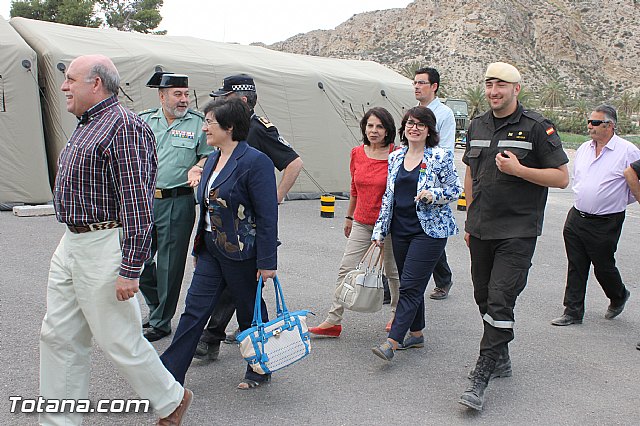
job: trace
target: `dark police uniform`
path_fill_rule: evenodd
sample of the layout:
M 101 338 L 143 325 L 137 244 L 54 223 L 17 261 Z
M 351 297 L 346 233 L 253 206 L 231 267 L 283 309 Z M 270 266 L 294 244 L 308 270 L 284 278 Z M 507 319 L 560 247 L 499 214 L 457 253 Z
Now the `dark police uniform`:
M 498 153 L 507 150 L 516 155 L 522 165 L 532 168 L 557 168 L 569 162 L 553 123 L 537 113 L 525 110 L 519 102 L 516 111 L 506 119 L 495 119 L 499 123 L 496 129 L 492 110 L 473 120 L 469 127 L 466 149 L 462 161 L 470 167 L 472 180 L 472 202 L 468 208 L 465 229 L 470 235 L 470 248 L 475 299 L 483 319 L 484 331 L 479 354 L 497 360 L 513 338 L 514 308 L 516 299 L 525 286 L 537 238 L 541 233 L 548 188 L 499 171 L 495 159 Z
M 251 119 L 247 141 L 249 145 L 259 150 L 267 155 L 272 161 L 277 169 L 280 171 L 284 170 L 292 161 L 299 157 L 297 153 L 293 149 L 279 133 L 276 127 L 268 119 L 259 116 L 253 113 Z

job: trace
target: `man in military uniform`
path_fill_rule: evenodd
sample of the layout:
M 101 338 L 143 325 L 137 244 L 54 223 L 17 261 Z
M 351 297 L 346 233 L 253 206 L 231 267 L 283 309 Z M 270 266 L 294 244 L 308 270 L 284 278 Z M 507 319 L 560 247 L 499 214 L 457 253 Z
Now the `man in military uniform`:
M 507 345 L 513 339 L 514 309 L 516 298 L 525 287 L 537 238 L 541 234 L 545 204 L 549 187 L 565 188 L 569 184 L 568 160 L 554 125 L 538 113 L 524 109 L 517 99 L 520 89 L 520 74 L 514 66 L 500 62 L 489 64 L 485 76 L 485 94 L 491 110 L 473 120 L 469 128 L 467 145 L 462 161 L 467 165 L 464 187 L 468 204 L 465 239 L 470 250 L 472 279 L 474 287 L 474 297 L 482 316 L 484 331 L 480 346 L 480 355 L 470 377 L 472 382 L 458 402 L 479 411 L 483 408 L 484 392 L 491 377 L 511 376 L 511 364 Z
M 186 258 L 195 217 L 195 201 L 193 187 L 198 184 L 206 157 L 213 149 L 206 144 L 206 137 L 202 129 L 204 117 L 201 113 L 189 109 L 188 76 L 157 71 L 146 85 L 158 89 L 161 107 L 144 111 L 139 115 L 152 129 L 156 139 L 156 148 L 158 159 L 158 172 L 154 203 L 154 226 L 151 259 L 147 261 L 140 279 L 140 288 L 150 310 L 148 320 L 143 323 L 145 337 L 150 341 L 156 341 L 171 333 L 171 321 L 175 313 L 184 273 Z
M 252 111 L 252 115 L 247 140 L 248 144 L 266 154 L 272 161 L 277 169 L 283 173 L 277 189 L 278 202 L 281 203 L 295 182 L 303 166 L 303 161 L 299 156 L 280 134 L 277 129 L 267 118 L 259 116 L 253 111 L 257 102 L 257 95 L 256 88 L 253 78 L 245 74 L 224 77 L 223 87 L 211 93 L 211 97 L 239 97 L 248 104 Z M 220 297 L 196 350 L 195 357 L 199 359 L 214 360 L 218 358 L 220 343 L 227 337 L 225 330 L 234 313 L 235 309 L 229 292 L 225 290 Z

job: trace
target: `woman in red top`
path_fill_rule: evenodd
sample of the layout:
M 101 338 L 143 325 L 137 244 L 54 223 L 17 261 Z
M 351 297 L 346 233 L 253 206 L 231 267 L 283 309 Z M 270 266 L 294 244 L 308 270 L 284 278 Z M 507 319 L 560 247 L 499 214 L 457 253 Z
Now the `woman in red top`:
M 355 269 L 370 246 L 373 227 L 380 211 L 382 196 L 385 190 L 388 168 L 388 155 L 394 149 L 393 142 L 395 138 L 396 130 L 393 118 L 385 108 L 375 107 L 366 112 L 360 124 L 364 144 L 352 149 L 350 162 L 351 182 L 350 202 L 345 220 L 344 233 L 348 240 L 340 266 L 336 286 L 342 282 L 347 273 Z M 309 328 L 312 334 L 338 338 L 342 330 L 341 324 L 344 308 L 334 298 L 331 308 L 325 321 L 318 326 Z M 392 314 L 394 314 L 399 294 L 399 278 L 392 250 L 392 244 L 384 244 L 384 262 L 385 274 L 388 279 L 391 295 Z

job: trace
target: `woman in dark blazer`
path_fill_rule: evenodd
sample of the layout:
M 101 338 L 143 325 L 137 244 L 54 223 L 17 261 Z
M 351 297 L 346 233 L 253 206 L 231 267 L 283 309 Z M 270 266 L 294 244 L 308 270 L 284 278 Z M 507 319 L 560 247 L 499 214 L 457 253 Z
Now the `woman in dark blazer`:
M 275 276 L 277 267 L 277 194 L 273 162 L 265 155 L 246 143 L 251 113 L 246 104 L 239 97 L 211 102 L 204 108 L 205 122 L 203 129 L 207 136 L 207 144 L 218 148 L 206 161 L 198 191 L 198 198 L 201 202 L 199 219 L 193 252 L 196 264 L 193 278 L 185 302 L 185 308 L 171 344 L 160 358 L 179 383 L 184 383 L 185 375 L 195 352 L 198 341 L 223 289 L 228 286 L 231 290 L 240 329 L 245 330 L 251 326 L 258 277 L 262 276 L 264 281 Z M 269 380 L 271 376 L 256 374 L 248 365 L 244 379 L 237 387 L 241 389 L 253 388 Z M 267 315 L 266 306 L 262 300 L 262 315 L 266 322 Z

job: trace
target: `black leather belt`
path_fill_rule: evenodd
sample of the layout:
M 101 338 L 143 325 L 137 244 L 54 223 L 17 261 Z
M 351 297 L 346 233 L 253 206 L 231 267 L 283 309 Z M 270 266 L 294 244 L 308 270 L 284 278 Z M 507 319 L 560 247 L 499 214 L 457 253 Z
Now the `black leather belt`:
M 176 187 L 178 188 L 166 189 L 161 189 L 159 188 L 155 190 L 154 198 L 160 199 L 176 197 L 186 195 L 193 195 L 193 188 L 189 187 Z
M 574 207 L 574 208 L 579 216 L 583 218 L 592 219 L 609 219 L 621 214 L 625 213 L 623 212 L 613 213 L 605 215 L 600 215 L 592 214 L 580 211 Z
M 106 221 L 104 222 L 97 223 L 86 225 L 75 225 L 67 224 L 68 229 L 73 233 L 78 234 L 84 233 L 101 230 L 112 229 L 117 228 L 122 226 L 121 222 L 113 221 Z

